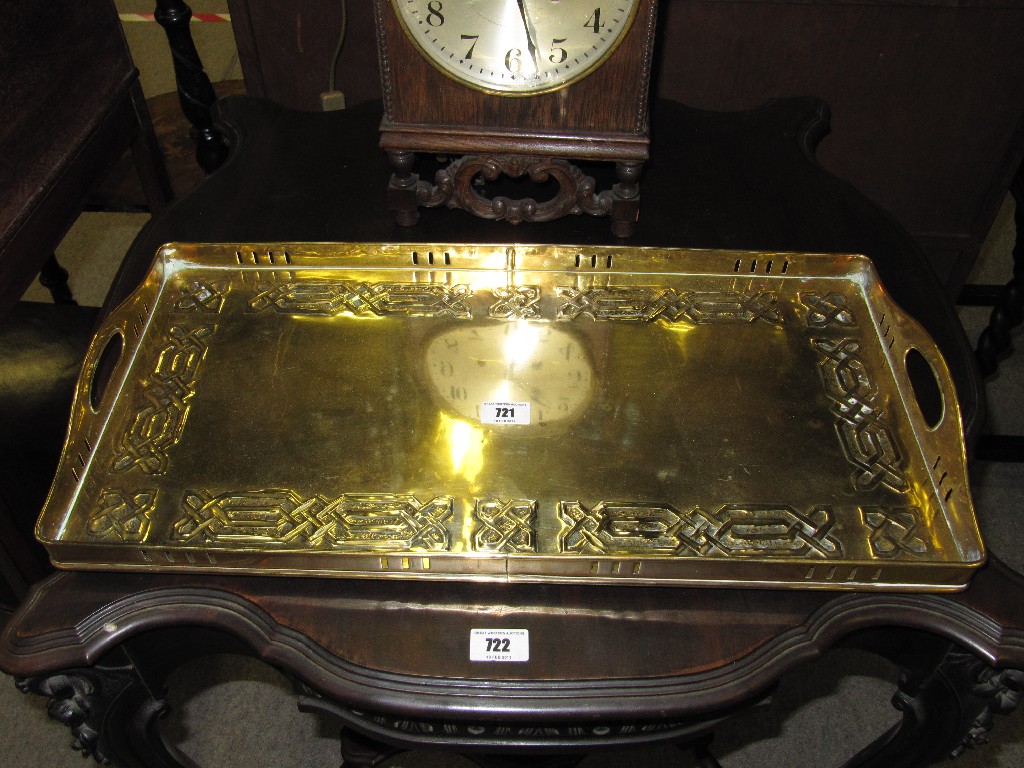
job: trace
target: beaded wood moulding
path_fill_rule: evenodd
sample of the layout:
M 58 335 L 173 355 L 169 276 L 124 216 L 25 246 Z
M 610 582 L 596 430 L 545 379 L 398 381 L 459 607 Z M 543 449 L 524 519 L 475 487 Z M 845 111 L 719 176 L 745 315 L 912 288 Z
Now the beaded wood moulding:
M 57 565 L 68 568 L 173 570 L 326 576 L 852 589 L 947 590 L 962 588 L 985 558 L 967 482 L 959 412 L 948 370 L 932 340 L 887 297 L 869 260 L 861 256 L 703 251 L 616 247 L 262 243 L 164 246 L 146 282 L 103 323 L 85 361 L 59 472 L 36 531 Z

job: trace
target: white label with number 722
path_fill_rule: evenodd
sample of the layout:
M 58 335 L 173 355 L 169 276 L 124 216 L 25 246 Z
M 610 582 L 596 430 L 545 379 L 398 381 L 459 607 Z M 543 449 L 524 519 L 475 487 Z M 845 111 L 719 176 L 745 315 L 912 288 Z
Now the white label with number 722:
M 529 660 L 529 631 L 525 629 L 472 629 L 470 636 L 470 661 L 505 662 L 524 662 Z

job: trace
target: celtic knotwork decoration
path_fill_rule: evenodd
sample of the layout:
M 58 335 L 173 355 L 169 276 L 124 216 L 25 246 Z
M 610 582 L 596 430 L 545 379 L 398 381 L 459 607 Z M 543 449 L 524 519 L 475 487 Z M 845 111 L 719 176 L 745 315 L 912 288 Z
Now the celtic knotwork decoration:
M 183 515 L 172 527 L 172 539 L 183 543 L 224 545 L 300 547 L 322 549 L 376 550 L 391 551 L 418 550 L 445 551 L 450 547 L 450 535 L 443 522 L 452 516 L 453 500 L 448 497 L 437 497 L 424 504 L 410 494 L 345 494 L 332 500 L 318 495 L 306 499 L 286 488 L 255 491 L 212 494 L 206 491 L 188 492 L 183 499 Z
M 174 310 L 217 314 L 221 312 L 228 289 L 224 284 L 215 282 L 189 281 L 180 288 L 179 295 L 173 301 Z
M 685 306 L 684 312 L 691 321 L 697 324 L 728 323 L 752 323 L 756 321 L 766 322 L 775 325 L 782 325 L 784 321 L 783 317 L 777 305 L 778 301 L 777 295 L 772 291 L 760 291 L 752 293 L 730 290 L 732 291 L 690 291 L 681 293 Z
M 896 438 L 884 422 L 886 414 L 876 402 L 878 390 L 870 378 L 867 367 L 859 356 L 860 344 L 852 339 L 812 339 L 811 343 L 822 359 L 819 368 L 826 393 L 833 402 L 833 412 L 837 417 L 835 427 L 845 454 L 850 462 L 862 470 L 854 474 L 854 485 L 861 490 L 871 490 L 882 484 L 898 492 L 904 492 L 909 485 L 901 465 L 902 452 Z
M 496 499 L 477 499 L 474 514 L 475 529 L 473 541 L 475 550 L 490 552 L 531 552 L 535 551 L 534 532 L 534 523 L 537 505 L 533 500 L 515 500 L 504 503 Z
M 558 504 L 558 513 L 563 525 L 558 538 L 560 552 L 581 552 L 585 551 L 672 554 L 678 546 L 676 534 L 682 522 L 678 511 L 668 505 L 646 504 L 610 503 L 601 502 L 590 511 L 578 501 L 570 502 L 563 501 Z
M 819 329 L 833 325 L 843 327 L 856 327 L 856 320 L 854 314 L 847 304 L 846 299 L 843 295 L 831 292 L 826 294 L 802 293 L 798 295 L 802 304 L 808 309 L 807 324 L 810 328 Z
M 564 159 L 510 155 L 467 155 L 452 162 L 448 167 L 437 172 L 434 185 L 420 180 L 416 188 L 417 203 L 426 207 L 445 206 L 465 210 L 481 218 L 506 221 L 515 224 L 525 221 L 549 221 L 571 214 L 608 215 L 612 210 L 613 191 L 597 193 L 595 180 Z M 543 184 L 552 179 L 558 184 L 558 193 L 549 200 L 539 202 L 532 198 L 512 199 L 505 196 L 486 197 L 478 191 L 477 179 L 494 181 L 504 174 L 512 178 L 527 176 L 535 183 Z
M 871 531 L 869 539 L 872 554 L 876 557 L 889 559 L 905 556 L 919 557 L 927 554 L 930 548 L 927 538 L 927 525 L 922 521 L 920 511 L 912 507 L 893 509 L 878 507 L 862 507 L 861 512 L 862 519 Z
M 375 283 L 351 281 L 267 284 L 262 282 L 256 286 L 256 293 L 249 303 L 250 311 L 258 312 L 270 308 L 278 312 L 290 314 L 335 316 L 342 314 L 411 317 L 451 317 L 465 319 L 472 317 L 467 302 L 471 291 L 467 285 L 446 286 L 417 283 Z
M 496 288 L 492 290 L 496 300 L 488 309 L 489 317 L 497 319 L 534 319 L 540 317 L 539 301 L 541 292 L 539 287 L 533 286 L 518 286 L 505 288 Z
M 727 557 L 738 556 L 834 558 L 842 555 L 841 543 L 830 534 L 833 524 L 833 514 L 828 507 L 814 507 L 806 515 L 786 505 L 726 505 L 712 513 L 696 507 L 684 513 L 669 504 L 600 503 L 590 511 L 579 502 L 562 502 L 557 511 L 564 526 L 558 538 L 560 552 L 590 552 L 602 554 L 659 554 L 686 557 Z
M 189 410 L 189 402 L 195 393 L 195 380 L 201 363 L 207 353 L 209 337 L 215 332 L 215 326 L 200 326 L 192 329 L 174 325 L 169 331 L 167 339 L 157 354 L 151 374 L 140 379 L 135 397 L 136 410 L 128 428 L 122 436 L 112 467 L 113 471 L 121 472 L 136 468 L 148 474 L 162 474 L 167 470 L 169 459 L 167 451 L 180 440 Z
M 842 550 L 839 540 L 829 535 L 834 523 L 832 510 L 824 506 L 815 506 L 806 515 L 787 505 L 755 504 L 749 505 L 731 504 L 722 507 L 714 513 L 708 513 L 698 507 L 692 510 L 685 520 L 680 535 L 686 547 L 704 556 L 711 551 L 733 556 L 781 556 L 833 558 L 841 556 Z
M 555 292 L 564 303 L 557 309 L 557 320 L 574 320 L 582 314 L 596 320 L 629 320 L 652 321 L 660 318 L 668 322 L 675 322 L 686 317 L 681 304 L 679 292 L 671 288 L 653 287 L 617 287 L 580 289 L 568 287 L 558 287 Z
M 649 322 L 659 320 L 669 323 L 685 322 L 695 324 L 740 323 L 766 322 L 775 325 L 783 325 L 784 317 L 778 307 L 778 297 L 772 290 L 749 293 L 738 291 L 684 291 L 658 286 L 638 286 L 634 287 L 594 287 L 582 289 L 561 286 L 555 290 L 563 302 L 557 312 L 557 320 L 572 320 L 582 315 L 588 316 L 595 320 L 632 320 Z
M 126 493 L 118 490 L 104 489 L 99 493 L 95 507 L 89 515 L 87 526 L 89 535 L 99 538 L 106 538 L 130 542 L 144 542 L 150 529 L 152 511 L 155 509 L 157 490 L 145 490 Z

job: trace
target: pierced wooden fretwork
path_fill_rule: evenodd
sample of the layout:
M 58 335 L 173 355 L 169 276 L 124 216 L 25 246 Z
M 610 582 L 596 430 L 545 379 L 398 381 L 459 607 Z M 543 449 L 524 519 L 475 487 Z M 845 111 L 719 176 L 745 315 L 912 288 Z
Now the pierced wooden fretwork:
M 640 199 L 639 180 L 642 170 L 641 162 L 618 162 L 615 167 L 619 180 L 611 189 L 598 192 L 593 178 L 565 159 L 513 154 L 492 154 L 466 155 L 456 159 L 435 175 L 434 184 L 421 179 L 413 172 L 415 154 L 403 151 L 393 151 L 388 153 L 394 170 L 389 186 L 390 203 L 400 225 L 411 226 L 418 221 L 417 207 L 431 208 L 445 206 L 466 211 L 481 218 L 512 223 L 552 221 L 569 215 L 611 216 L 613 235 L 626 238 L 633 233 L 638 216 Z M 503 175 L 515 179 L 526 177 L 538 185 L 554 180 L 559 189 L 552 198 L 540 202 L 531 197 L 513 199 L 503 195 L 487 197 L 479 191 L 478 181 L 495 182 Z

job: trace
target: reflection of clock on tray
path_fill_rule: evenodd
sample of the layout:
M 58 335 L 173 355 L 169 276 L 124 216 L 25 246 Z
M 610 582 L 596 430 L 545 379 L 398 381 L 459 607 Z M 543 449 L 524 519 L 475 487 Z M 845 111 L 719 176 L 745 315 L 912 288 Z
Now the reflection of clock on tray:
M 431 383 L 439 394 L 444 405 L 463 417 L 486 423 L 510 423 L 525 426 L 536 425 L 546 428 L 558 422 L 568 422 L 578 416 L 592 399 L 593 369 L 584 341 L 568 330 L 527 323 L 502 323 L 480 327 L 454 327 L 440 332 L 425 346 L 425 364 Z
M 969 493 L 958 410 L 949 373 L 933 342 L 890 301 L 864 257 L 615 247 L 264 243 L 166 246 L 144 284 L 104 322 L 85 360 L 61 466 L 37 531 L 57 564 L 75 568 L 189 570 L 392 578 L 944 590 L 961 588 L 984 558 Z M 934 396 L 919 406 L 911 366 L 929 372 Z
M 419 208 L 446 205 L 486 218 L 511 221 L 545 221 L 580 213 L 611 217 L 613 234 L 626 237 L 633 232 L 639 213 L 639 178 L 648 153 L 648 91 L 657 6 L 656 0 L 482 0 L 375 0 L 385 113 L 381 126 L 381 146 L 387 151 L 394 171 L 389 189 L 389 203 L 401 225 L 415 224 Z M 572 160 L 614 162 L 619 180 L 611 189 L 601 190 Z M 489 191 L 488 184 L 503 177 L 528 178 L 539 190 L 526 198 Z M 451 156 L 451 163 L 438 172 L 432 184 L 415 174 L 416 153 Z

